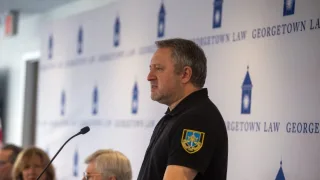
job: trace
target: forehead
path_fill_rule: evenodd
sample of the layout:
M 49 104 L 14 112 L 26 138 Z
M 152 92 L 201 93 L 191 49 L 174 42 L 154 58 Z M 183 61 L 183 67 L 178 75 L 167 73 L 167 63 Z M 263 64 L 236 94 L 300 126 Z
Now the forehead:
M 31 156 L 25 156 L 23 159 L 23 161 L 27 164 L 42 164 L 42 160 L 40 156 L 36 154 L 35 154 Z
M 87 173 L 96 173 L 97 171 L 95 165 L 95 161 L 90 161 L 92 162 L 88 163 L 86 170 Z
M 170 48 L 159 48 L 154 54 L 151 60 L 151 65 L 156 64 L 165 64 L 172 63 L 172 52 Z

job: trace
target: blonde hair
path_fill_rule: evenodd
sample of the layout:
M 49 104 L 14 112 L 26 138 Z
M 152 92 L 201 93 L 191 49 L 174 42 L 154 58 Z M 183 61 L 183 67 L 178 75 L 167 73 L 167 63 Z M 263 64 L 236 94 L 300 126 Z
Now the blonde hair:
M 132 178 L 132 172 L 131 165 L 129 160 L 125 155 L 118 151 L 115 151 L 111 149 L 105 149 L 103 150 L 99 150 L 95 152 L 88 157 L 86 158 L 85 163 L 94 163 L 96 168 L 98 172 L 102 173 L 103 178 L 105 179 L 111 176 L 115 176 L 117 180 L 131 180 Z
M 50 160 L 48 156 L 44 151 L 39 148 L 35 147 L 31 147 L 24 149 L 18 156 L 16 162 L 15 162 L 13 167 L 12 174 L 13 180 L 21 180 L 22 178 L 22 172 L 33 157 L 38 156 L 40 157 L 43 169 L 50 161 Z M 48 180 L 55 180 L 55 173 L 53 165 L 51 164 L 46 171 L 47 179 Z

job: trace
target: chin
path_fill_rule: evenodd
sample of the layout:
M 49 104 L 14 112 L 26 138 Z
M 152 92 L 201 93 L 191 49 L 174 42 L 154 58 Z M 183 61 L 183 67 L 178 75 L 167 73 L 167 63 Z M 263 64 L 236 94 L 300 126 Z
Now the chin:
M 159 99 L 153 96 L 151 96 L 151 99 L 154 101 L 159 101 Z
M 164 99 L 158 98 L 160 99 L 153 100 L 156 101 L 161 104 L 168 105 L 168 102 Z
M 151 99 L 154 101 L 159 101 L 157 102 L 161 101 L 161 97 L 159 97 L 155 95 L 151 95 Z

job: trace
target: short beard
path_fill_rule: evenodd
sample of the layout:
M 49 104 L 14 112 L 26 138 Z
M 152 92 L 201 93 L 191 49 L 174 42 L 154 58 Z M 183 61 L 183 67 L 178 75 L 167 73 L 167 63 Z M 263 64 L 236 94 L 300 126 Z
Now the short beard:
M 178 91 L 173 94 L 158 94 L 154 96 L 151 95 L 151 99 L 154 101 L 156 101 L 161 104 L 164 104 L 168 106 L 172 105 L 173 103 L 177 101 L 181 98 L 183 97 L 182 92 L 181 92 Z

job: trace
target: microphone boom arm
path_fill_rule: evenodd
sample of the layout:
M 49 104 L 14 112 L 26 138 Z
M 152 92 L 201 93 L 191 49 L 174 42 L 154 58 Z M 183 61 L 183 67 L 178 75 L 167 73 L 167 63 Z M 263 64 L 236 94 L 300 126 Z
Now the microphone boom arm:
M 44 173 L 47 169 L 52 163 L 53 161 L 59 153 L 68 142 L 73 138 L 81 134 L 86 134 L 89 130 L 90 132 L 90 128 L 87 126 L 83 128 L 79 131 L 81 132 L 79 132 L 68 139 L 61 147 L 51 160 L 46 166 L 45 168 L 38 177 L 37 180 L 39 180 Z

